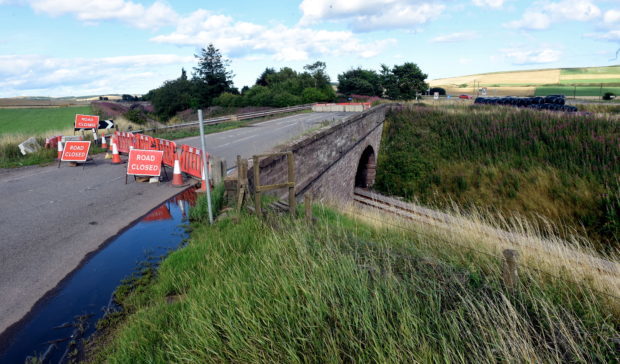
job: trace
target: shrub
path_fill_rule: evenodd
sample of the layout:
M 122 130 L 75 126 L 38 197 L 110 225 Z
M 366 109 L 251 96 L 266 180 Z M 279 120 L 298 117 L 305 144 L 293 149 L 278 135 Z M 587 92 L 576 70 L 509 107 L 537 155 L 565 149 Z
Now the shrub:
M 136 124 L 141 125 L 145 124 L 148 120 L 145 114 L 141 109 L 137 108 L 133 109 L 131 109 L 126 112 L 123 116 L 128 120 Z
M 606 92 L 603 96 L 603 100 L 611 100 L 615 98 L 615 94 L 610 92 Z

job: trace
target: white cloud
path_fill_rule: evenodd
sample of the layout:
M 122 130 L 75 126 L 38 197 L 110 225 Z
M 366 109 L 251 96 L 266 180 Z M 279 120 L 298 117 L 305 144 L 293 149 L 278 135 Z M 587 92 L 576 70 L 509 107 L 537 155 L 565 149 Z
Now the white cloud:
M 446 8 L 445 1 L 431 0 L 352 0 L 344 1 L 322 0 L 303 0 L 299 7 L 303 14 L 300 24 L 305 25 L 323 21 L 343 21 L 348 23 L 354 31 L 360 32 L 386 29 L 394 29 L 413 28 L 417 25 L 425 23 L 436 18 L 443 13 Z
M 542 30 L 546 29 L 550 27 L 552 21 L 550 16 L 546 14 L 537 12 L 526 11 L 521 19 L 516 21 L 511 22 L 505 25 L 510 28 L 533 30 Z
M 175 31 L 169 34 L 156 36 L 151 39 L 156 42 L 180 45 L 187 45 L 203 47 L 211 42 L 224 53 L 231 57 L 254 57 L 262 55 L 268 55 L 279 61 L 301 61 L 309 59 L 314 56 L 333 55 L 338 56 L 351 55 L 366 58 L 374 57 L 387 46 L 396 42 L 391 39 L 369 42 L 365 42 L 349 31 L 337 31 L 317 30 L 301 27 L 289 27 L 282 25 L 277 25 L 269 27 L 246 22 L 235 21 L 232 17 L 220 15 L 201 9 L 196 11 L 189 16 L 180 20 Z
M 478 38 L 478 33 L 474 31 L 465 31 L 463 32 L 459 32 L 443 35 L 441 35 L 431 39 L 430 42 L 435 43 L 439 43 L 458 42 L 472 40 Z
M 600 9 L 590 0 L 564 0 L 557 2 L 535 2 L 523 15 L 521 19 L 504 24 L 510 28 L 533 30 L 541 30 L 548 29 L 554 22 L 569 21 L 591 21 L 601 17 L 602 13 Z
M 614 42 L 620 41 L 620 30 L 608 30 L 610 31 L 595 33 L 587 34 L 584 36 L 591 38 L 609 41 Z
M 123 0 L 27 0 L 30 5 L 35 12 L 44 13 L 52 16 L 71 15 L 82 21 L 89 22 L 94 22 L 106 20 L 116 20 L 125 22 L 132 26 L 144 29 L 151 28 L 158 28 L 164 25 L 172 24 L 177 21 L 178 15 L 174 10 L 162 1 L 157 1 L 146 7 L 142 4 Z
M 504 58 L 506 59 L 514 65 L 542 64 L 555 62 L 560 60 L 562 53 L 561 51 L 549 48 L 533 50 L 518 48 L 513 48 L 509 49 L 502 49 L 501 52 Z
M 620 10 L 613 10 L 613 9 L 605 12 L 604 17 L 604 23 L 609 26 L 618 25 L 620 25 Z
M 473 0 L 474 5 L 482 7 L 501 8 L 506 0 Z
M 605 12 L 603 16 L 603 22 L 599 24 L 598 31 L 594 33 L 584 35 L 589 38 L 598 39 L 612 42 L 616 42 L 620 41 L 620 10 L 612 9 Z
M 31 95 L 43 94 L 53 96 L 106 93 L 111 92 L 140 92 L 158 85 L 165 80 L 171 78 L 171 74 L 161 74 L 162 67 L 169 66 L 174 68 L 174 72 L 179 72 L 178 68 L 183 64 L 194 63 L 195 59 L 191 56 L 181 56 L 169 54 L 150 54 L 148 55 L 126 56 L 95 58 L 50 58 L 37 55 L 16 55 L 0 56 L 0 96 Z

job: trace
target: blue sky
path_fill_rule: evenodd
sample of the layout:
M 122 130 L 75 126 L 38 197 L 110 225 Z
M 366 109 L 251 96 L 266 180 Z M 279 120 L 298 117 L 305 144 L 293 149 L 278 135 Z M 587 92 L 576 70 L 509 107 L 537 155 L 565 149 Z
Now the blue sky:
M 182 67 L 191 70 L 196 64 L 194 55 L 201 48 L 212 42 L 230 60 L 236 87 L 251 85 L 266 67 L 302 69 L 304 65 L 319 60 L 326 61 L 328 72 L 334 81 L 339 73 L 354 67 L 378 69 L 381 64 L 394 65 L 410 61 L 418 64 L 430 79 L 494 71 L 620 64 L 620 59 L 613 60 L 620 45 L 620 0 L 565 0 L 543 1 L 491 0 L 309 0 L 285 1 L 264 0 L 190 1 L 88 0 L 0 0 L 0 97 L 27 96 L 59 96 L 116 93 L 143 93 L 179 76 Z

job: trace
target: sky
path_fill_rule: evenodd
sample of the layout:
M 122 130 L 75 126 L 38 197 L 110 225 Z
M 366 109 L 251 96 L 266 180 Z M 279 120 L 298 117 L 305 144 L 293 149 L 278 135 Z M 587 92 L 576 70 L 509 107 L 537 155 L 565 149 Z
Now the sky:
M 565 0 L 543 1 L 493 0 L 260 0 L 193 1 L 109 0 L 0 0 L 0 97 L 31 96 L 72 96 L 128 93 L 143 94 L 169 80 L 180 77 L 182 67 L 190 73 L 197 63 L 194 55 L 212 42 L 230 62 L 235 87 L 251 86 L 266 67 L 290 67 L 301 72 L 304 65 L 320 60 L 327 64 L 327 71 L 334 82 L 343 71 L 359 67 L 378 70 L 381 64 L 391 66 L 408 62 L 417 63 L 430 79 L 498 71 L 566 67 L 604 66 L 620 63 L 615 54 L 620 47 L 620 0 Z

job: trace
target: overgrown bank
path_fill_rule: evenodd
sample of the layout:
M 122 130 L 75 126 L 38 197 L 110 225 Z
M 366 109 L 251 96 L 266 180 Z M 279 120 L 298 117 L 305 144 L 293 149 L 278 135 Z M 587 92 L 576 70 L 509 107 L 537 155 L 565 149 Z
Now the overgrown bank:
M 263 220 L 247 215 L 225 219 L 213 226 L 194 224 L 191 240 L 186 247 L 172 254 L 163 262 L 153 283 L 127 296 L 122 302 L 128 314 L 113 330 L 91 359 L 96 362 L 384 362 L 424 362 L 503 361 L 512 362 L 613 361 L 618 355 L 614 340 L 620 333 L 619 319 L 592 292 L 565 282 L 552 282 L 525 273 L 521 275 L 520 289 L 513 294 L 503 288 L 500 279 L 501 262 L 485 256 L 474 256 L 453 246 L 443 246 L 425 236 L 401 230 L 375 228 L 324 208 L 314 207 L 317 223 L 313 227 L 284 216 L 270 216 Z
M 447 207 L 454 202 L 464 209 L 474 208 L 499 212 L 506 216 L 517 214 L 541 225 L 547 225 L 546 221 L 551 221 L 559 234 L 566 235 L 576 232 L 599 242 L 602 249 L 619 248 L 620 228 L 620 160 L 620 125 L 616 120 L 584 115 L 572 115 L 505 108 L 463 107 L 440 108 L 413 106 L 388 115 L 378 163 L 376 188 L 385 193 L 416 199 L 425 204 Z

